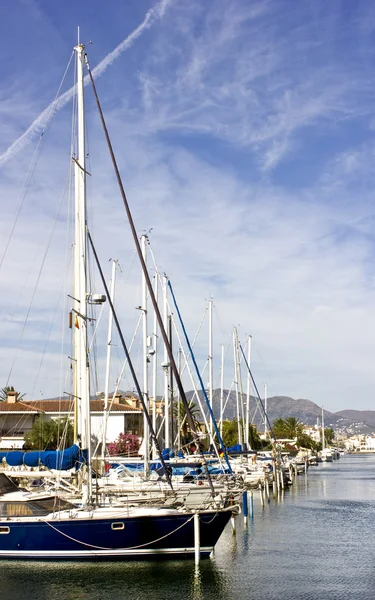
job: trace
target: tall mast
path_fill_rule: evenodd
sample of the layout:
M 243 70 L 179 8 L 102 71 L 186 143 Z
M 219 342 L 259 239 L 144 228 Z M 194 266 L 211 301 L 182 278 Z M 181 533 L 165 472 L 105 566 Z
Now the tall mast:
M 264 433 L 266 436 L 267 432 L 267 400 L 268 402 L 267 393 L 267 383 L 264 383 Z
M 238 443 L 243 450 L 243 427 L 241 423 L 240 410 L 239 385 L 239 378 L 240 374 L 238 360 L 238 336 L 236 326 L 233 331 L 233 339 L 234 361 L 234 367 L 236 390 L 236 412 L 238 431 Z
M 164 364 L 164 416 L 165 437 L 164 435 L 165 443 L 165 448 L 170 448 L 170 416 L 169 393 L 169 370 L 170 364 L 168 352 L 168 347 L 166 343 L 164 345 Z M 166 333 L 168 330 L 168 306 L 167 291 L 168 277 L 164 273 L 163 280 L 163 295 L 164 313 L 163 318 L 164 322 L 164 326 Z
M 104 402 L 104 416 L 103 423 L 102 446 L 102 457 L 104 460 L 106 447 L 107 427 L 109 412 L 109 382 L 110 374 L 111 354 L 112 340 L 113 318 L 113 313 L 110 309 L 109 316 L 107 346 L 106 373 L 105 379 Z M 112 266 L 112 273 L 110 297 L 113 304 L 115 300 L 115 282 L 117 261 L 113 259 Z
M 87 478 L 87 496 L 83 499 L 89 502 L 91 498 L 92 485 L 91 478 L 91 454 L 90 443 L 91 439 L 90 416 L 90 399 L 87 336 L 87 275 L 86 212 L 86 169 L 84 99 L 84 75 L 83 75 L 85 55 L 83 44 L 79 44 L 74 48 L 77 58 L 77 153 L 74 158 L 75 166 L 75 241 L 74 264 L 74 315 L 75 319 L 74 328 L 75 375 L 74 392 L 75 400 L 78 405 L 77 415 L 78 419 L 77 432 L 82 449 L 87 450 L 88 465 Z
M 157 378 L 158 356 L 158 326 L 156 314 L 154 312 L 153 331 L 153 335 L 152 362 L 153 366 L 152 379 L 152 396 L 153 400 L 152 421 L 153 430 L 156 432 L 157 418 Z M 159 276 L 157 271 L 155 272 L 154 287 L 154 293 L 157 302 L 158 300 Z M 152 458 L 155 460 L 157 456 L 157 450 L 154 442 L 153 444 L 152 453 Z
M 248 354 L 247 361 L 249 367 L 247 373 L 247 389 L 246 412 L 245 435 L 246 450 L 250 450 L 249 437 L 250 415 L 250 395 L 251 385 L 250 376 L 251 354 L 251 349 L 252 337 L 250 334 L 248 337 Z
M 180 392 L 178 389 L 177 404 L 177 428 L 178 436 L 177 449 L 181 451 L 181 397 Z M 178 350 L 178 372 L 181 377 L 181 367 L 182 351 L 180 347 Z
M 220 431 L 220 436 L 222 437 L 223 415 L 224 390 L 224 354 L 225 350 L 224 348 L 224 344 L 222 344 L 221 347 L 221 373 L 220 394 L 220 419 L 219 423 Z
M 144 274 L 142 274 L 142 310 L 143 332 L 143 351 L 144 355 L 143 370 L 143 388 L 144 404 L 146 407 L 148 413 L 149 411 L 149 398 L 148 365 L 148 325 L 147 302 L 147 288 Z M 150 468 L 149 459 L 149 427 L 146 412 L 144 412 L 143 433 L 144 461 L 144 472 L 146 477 L 148 477 Z M 147 246 L 148 238 L 146 234 L 142 234 L 141 238 L 142 254 L 145 263 L 147 266 Z
M 213 409 L 213 336 L 212 321 L 212 317 L 213 299 L 211 298 L 209 302 L 209 354 L 208 358 L 209 364 L 209 401 L 212 411 Z M 210 413 L 210 434 L 212 440 L 213 438 L 213 421 Z

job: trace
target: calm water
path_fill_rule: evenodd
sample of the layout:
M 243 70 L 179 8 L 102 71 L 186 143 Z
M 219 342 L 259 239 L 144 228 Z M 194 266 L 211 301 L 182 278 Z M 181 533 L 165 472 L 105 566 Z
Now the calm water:
M 346 456 L 333 463 L 311 468 L 307 476 L 299 476 L 298 483 L 278 501 L 272 500 L 262 511 L 257 496 L 255 502 L 254 519 L 245 530 L 241 518 L 237 518 L 237 533 L 234 537 L 229 526 L 217 546 L 213 560 L 203 561 L 197 571 L 191 561 L 88 564 L 16 563 L 0 561 L 0 598 L 5 600 L 58 600 L 95 600 L 173 600 L 222 600 L 232 599 L 240 600 L 265 599 L 374 600 L 375 594 L 375 455 Z

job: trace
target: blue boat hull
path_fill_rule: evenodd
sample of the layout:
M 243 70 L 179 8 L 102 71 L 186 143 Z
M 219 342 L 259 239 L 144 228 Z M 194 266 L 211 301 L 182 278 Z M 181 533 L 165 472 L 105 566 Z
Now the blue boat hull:
M 113 518 L 86 519 L 72 518 L 61 520 L 57 519 L 39 520 L 4 520 L 0 522 L 0 559 L 69 560 L 135 559 L 161 557 L 186 557 L 194 554 L 194 523 L 192 513 L 175 515 L 150 515 L 137 517 L 117 516 Z M 208 557 L 229 520 L 231 515 L 230 511 L 224 512 L 204 512 L 200 514 L 200 535 L 201 557 Z

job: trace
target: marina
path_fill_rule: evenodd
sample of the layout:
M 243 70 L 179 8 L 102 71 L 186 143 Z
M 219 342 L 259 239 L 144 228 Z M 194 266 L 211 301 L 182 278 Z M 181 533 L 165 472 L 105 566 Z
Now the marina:
M 252 600 L 290 598 L 301 600 L 356 598 L 372 600 L 374 580 L 373 573 L 374 556 L 373 541 L 375 526 L 372 518 L 375 508 L 375 454 L 348 455 L 332 463 L 323 463 L 298 478 L 298 482 L 277 499 L 273 499 L 262 508 L 258 499 L 254 496 L 254 518 L 244 526 L 242 516 L 236 517 L 236 535 L 228 524 L 211 560 L 201 562 L 197 568 L 191 560 L 123 563 L 109 562 L 99 565 L 76 563 L 0 562 L 0 585 L 3 593 L 13 600 L 23 600 L 25 586 L 30 600 L 57 600 L 63 597 L 79 600 L 109 600 L 114 597 L 156 600 L 162 598 L 169 600 L 179 597 L 189 600 Z
M 174 0 L 113 0 L 110 9 L 98 0 L 49 4 L 46 0 L 15 0 L 15 7 L 0 7 L 0 48 L 6 60 L 0 61 L 0 214 L 0 596 L 10 600 L 328 600 L 374 599 L 375 469 L 374 334 L 373 154 L 373 16 L 364 0 L 291 5 L 285 0 L 218 0 L 214 3 Z M 13 49 L 12 27 L 20 45 Z

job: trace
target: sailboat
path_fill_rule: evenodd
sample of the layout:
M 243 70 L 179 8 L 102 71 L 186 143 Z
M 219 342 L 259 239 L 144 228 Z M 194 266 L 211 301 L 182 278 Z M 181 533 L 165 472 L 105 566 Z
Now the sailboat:
M 89 365 L 87 347 L 87 304 L 90 299 L 86 284 L 87 262 L 87 242 L 86 189 L 84 95 L 84 67 L 87 62 L 84 44 L 78 43 L 75 49 L 77 64 L 77 154 L 73 159 L 75 166 L 75 233 L 73 314 L 75 323 L 74 332 L 74 385 L 73 394 L 76 404 L 77 440 L 85 463 L 80 472 L 80 497 L 72 501 L 57 492 L 50 494 L 31 493 L 16 487 L 4 474 L 0 474 L 0 559 L 52 559 L 56 560 L 149 558 L 159 555 L 173 558 L 198 554 L 205 558 L 210 554 L 233 513 L 233 506 L 217 505 L 214 498 L 211 507 L 193 511 L 181 502 L 174 505 L 155 505 L 126 502 L 99 502 L 93 491 L 92 460 L 91 453 Z M 103 302 L 105 297 L 91 297 L 92 303 Z
M 325 447 L 325 437 L 324 416 L 324 410 L 322 405 L 322 424 L 321 428 L 322 436 L 322 449 L 320 454 L 322 462 L 331 462 L 333 461 L 333 457 L 331 449 Z

